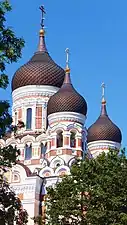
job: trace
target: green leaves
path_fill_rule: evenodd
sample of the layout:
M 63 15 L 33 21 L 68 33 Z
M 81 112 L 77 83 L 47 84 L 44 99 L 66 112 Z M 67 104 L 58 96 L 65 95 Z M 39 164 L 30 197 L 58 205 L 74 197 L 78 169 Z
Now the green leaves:
M 18 151 L 16 147 L 9 146 L 2 147 L 0 147 L 0 225 L 13 225 L 15 221 L 16 225 L 23 225 L 27 224 L 28 220 L 28 217 L 27 212 L 22 209 L 21 201 L 18 199 L 13 191 L 10 187 L 7 181 L 4 176 L 4 172 L 5 173 L 7 168 L 11 168 L 13 166 L 12 165 L 16 164 L 17 157 L 19 154 L 19 149 Z M 21 56 L 21 51 L 24 46 L 24 40 L 21 38 L 17 38 L 14 33 L 13 30 L 6 26 L 7 22 L 6 17 L 6 13 L 10 11 L 11 11 L 11 7 L 9 3 L 9 1 L 5 0 L 0 2 L 0 87 L 4 89 L 6 89 L 9 83 L 8 76 L 6 73 L 6 68 L 7 64 L 9 64 L 13 62 L 17 62 L 17 61 Z M 0 101 L 0 138 L 8 138 L 7 134 L 11 133 L 13 127 L 13 132 L 16 128 L 11 126 L 12 123 L 12 119 L 9 113 L 9 103 L 6 101 Z M 20 122 L 20 126 L 23 125 Z
M 87 159 L 87 158 L 83 161 L 79 161 L 72 167 L 71 171 L 71 175 L 63 178 L 61 183 L 57 184 L 55 189 L 50 188 L 48 191 L 48 200 L 47 204 L 48 220 L 49 224 L 56 225 L 75 224 L 82 225 L 80 224 L 93 225 L 125 225 L 127 221 L 127 180 L 126 176 L 127 172 L 127 160 L 123 150 L 120 156 L 116 150 L 110 150 L 108 154 L 103 153 L 94 159 Z
M 24 42 L 23 38 L 20 38 L 16 37 L 14 31 L 5 25 L 6 19 L 6 12 L 11 11 L 11 7 L 8 1 L 6 0 L 7 1 L 2 1 L 0 4 L 0 73 L 0 87 L 2 88 L 6 88 L 8 84 L 8 78 L 6 74 L 4 72 L 6 69 L 6 64 L 9 64 L 13 62 L 17 62 L 17 61 L 21 56 L 21 51 L 24 46 Z
M 13 225 L 15 220 L 17 225 L 23 225 L 27 224 L 28 220 L 28 216 L 26 211 L 22 209 L 22 206 L 20 201 L 16 196 L 12 189 L 10 188 L 8 183 L 4 178 L 4 181 L 2 176 L 0 176 L 0 211 L 0 224 L 3 225 L 7 224 L 9 225 Z

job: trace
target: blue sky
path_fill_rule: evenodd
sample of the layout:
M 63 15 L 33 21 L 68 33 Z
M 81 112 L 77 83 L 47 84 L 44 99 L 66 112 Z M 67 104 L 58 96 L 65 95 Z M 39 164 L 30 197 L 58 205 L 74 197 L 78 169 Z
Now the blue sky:
M 126 111 L 127 105 L 126 89 L 127 85 L 127 15 L 126 11 L 127 7 L 127 0 L 109 0 L 104 1 L 100 0 L 66 0 L 62 1 L 58 0 L 31 0 L 24 0 L 20 1 L 14 0 L 10 0 L 14 10 L 8 16 L 9 25 L 11 26 L 18 36 L 22 36 L 25 40 L 26 44 L 24 49 L 22 58 L 18 63 L 7 66 L 7 73 L 9 74 L 10 80 L 18 67 L 27 62 L 37 48 L 38 40 L 38 33 L 40 26 L 40 15 L 39 6 L 43 4 L 47 12 L 45 21 L 46 31 L 46 39 L 47 47 L 52 57 L 57 63 L 63 67 L 65 67 L 65 48 L 69 47 L 71 53 L 70 57 L 71 75 L 73 84 L 78 91 L 84 96 L 88 104 L 88 114 L 86 123 L 87 127 L 93 123 L 98 117 L 100 112 L 101 90 L 101 83 L 105 81 L 106 87 L 106 96 L 108 113 L 110 117 L 120 128 L 123 134 L 123 146 L 127 147 L 127 115 Z M 1 95 L 3 99 L 8 99 L 11 103 L 11 88 L 9 87 L 7 91 L 1 91 Z

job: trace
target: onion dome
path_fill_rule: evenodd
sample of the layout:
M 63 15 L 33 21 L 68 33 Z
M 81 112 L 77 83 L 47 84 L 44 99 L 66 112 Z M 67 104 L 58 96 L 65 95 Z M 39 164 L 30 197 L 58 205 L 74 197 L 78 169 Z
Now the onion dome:
M 120 129 L 112 122 L 108 116 L 106 108 L 106 102 L 104 96 L 104 88 L 105 88 L 104 84 L 102 84 L 103 92 L 103 96 L 101 106 L 101 112 L 99 117 L 94 124 L 89 127 L 88 132 L 87 140 L 88 144 L 90 142 L 104 140 L 111 141 L 119 143 L 121 143 L 122 137 L 122 135 Z
M 51 114 L 58 112 L 71 112 L 80 113 L 84 115 L 88 114 L 87 113 L 87 104 L 85 100 L 74 88 L 71 82 L 70 74 L 70 70 L 68 66 L 68 61 L 67 64 L 65 72 L 65 76 L 64 81 L 62 86 L 57 93 L 56 93 L 49 99 L 48 106 L 48 115 Z M 67 50 L 67 58 L 68 60 L 68 55 L 69 53 L 67 48 Z
M 38 49 L 37 51 L 29 61 L 24 65 L 19 68 L 14 75 L 13 79 L 12 80 L 12 91 L 13 91 L 18 88 L 29 85 L 48 85 L 57 87 L 61 87 L 64 79 L 65 74 L 64 70 L 53 61 L 48 52 L 46 47 L 45 40 L 45 34 L 43 22 L 44 18 L 42 18 L 42 25 L 41 23 L 42 28 L 40 31 L 39 40 L 39 44 Z M 44 10 L 44 8 L 42 9 L 41 7 L 41 10 Z

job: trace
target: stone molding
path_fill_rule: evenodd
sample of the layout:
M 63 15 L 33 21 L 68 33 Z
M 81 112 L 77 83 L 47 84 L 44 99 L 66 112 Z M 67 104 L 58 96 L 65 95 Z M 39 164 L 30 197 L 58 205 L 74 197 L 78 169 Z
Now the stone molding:
M 78 122 L 79 123 L 83 125 L 84 125 L 86 118 L 85 116 L 79 113 L 69 112 L 57 112 L 59 113 L 54 113 L 48 116 L 49 125 L 51 125 L 53 123 L 64 121 Z
M 15 101 L 20 99 L 21 98 L 27 97 L 29 96 L 33 97 L 31 96 L 46 97 L 50 97 L 54 94 L 59 90 L 59 88 L 51 86 L 45 85 L 30 85 L 22 87 L 21 87 L 13 91 L 12 94 L 13 102 L 15 102 Z M 26 94 L 27 92 L 27 96 Z
M 107 152 L 109 148 L 116 149 L 120 149 L 121 145 L 121 144 L 116 142 L 110 141 L 102 140 L 100 141 L 96 141 L 90 142 L 87 144 L 88 150 L 89 151 L 91 155 L 95 156 L 99 154 L 104 151 L 105 152 Z
M 35 192 L 36 186 L 36 184 L 24 184 L 22 185 L 11 185 L 12 189 L 16 192 L 16 194 L 24 193 Z

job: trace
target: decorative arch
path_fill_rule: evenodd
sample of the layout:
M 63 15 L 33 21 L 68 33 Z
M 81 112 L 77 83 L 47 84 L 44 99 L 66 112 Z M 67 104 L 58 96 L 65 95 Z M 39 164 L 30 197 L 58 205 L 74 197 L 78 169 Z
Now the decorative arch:
M 19 141 L 21 140 L 17 139 L 10 138 L 6 140 L 6 145 L 10 145 L 15 146 L 21 142 Z
M 82 130 L 80 126 L 78 126 L 74 123 L 72 124 L 71 124 L 67 126 L 67 130 L 71 132 L 71 131 L 75 131 L 77 134 L 77 132 L 81 133 Z
M 73 158 L 69 160 L 68 165 L 70 167 L 76 162 L 76 158 L 74 156 Z
M 39 173 L 40 178 L 41 177 L 45 177 L 54 176 L 54 172 L 53 169 L 47 166 L 46 167 L 42 169 Z
M 63 165 L 59 166 L 55 171 L 55 175 L 57 176 L 61 176 L 68 175 L 70 174 L 70 168 L 69 167 L 65 165 Z
M 54 157 L 50 163 L 50 167 L 52 168 L 56 168 L 60 166 L 65 165 L 65 162 L 61 157 L 57 156 L 55 158 Z
M 25 136 L 21 139 L 21 143 L 26 144 L 29 142 L 32 143 L 30 142 L 35 142 L 35 137 L 31 135 L 26 135 L 28 136 Z
M 66 125 L 61 123 L 60 123 L 56 125 L 55 124 L 52 128 L 51 126 L 50 129 L 52 133 L 57 132 L 60 130 L 65 131 L 66 129 Z
M 27 177 L 31 175 L 31 173 L 30 169 L 26 166 L 19 162 L 17 162 L 17 163 L 12 169 L 12 176 L 14 174 L 19 175 L 20 179 L 20 183 L 23 183 Z
M 36 140 L 38 142 L 47 142 L 47 135 L 46 134 L 42 134 L 38 136 L 37 135 Z

